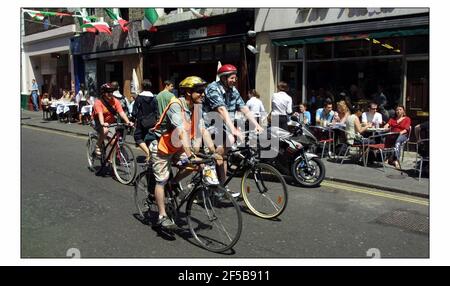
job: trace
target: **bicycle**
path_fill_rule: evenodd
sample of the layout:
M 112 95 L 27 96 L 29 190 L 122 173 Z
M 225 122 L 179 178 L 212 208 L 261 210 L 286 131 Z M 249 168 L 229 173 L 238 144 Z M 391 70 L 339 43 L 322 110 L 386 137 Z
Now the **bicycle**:
M 193 162 L 201 171 L 196 172 L 192 178 L 189 185 L 190 187 L 182 197 L 179 191 L 166 184 L 165 189 L 165 202 L 167 215 L 174 220 L 176 224 L 180 216 L 180 209 L 186 203 L 185 212 L 190 232 L 201 247 L 213 252 L 224 252 L 230 249 L 236 244 L 240 237 L 242 230 L 242 218 L 239 206 L 232 196 L 219 183 L 215 169 L 215 161 L 212 157 L 204 155 L 198 155 L 202 160 Z M 149 221 L 152 212 L 158 214 L 158 210 L 154 195 L 155 181 L 151 162 L 145 170 L 138 175 L 136 179 L 134 198 L 139 217 L 143 221 Z M 179 167 L 180 171 L 186 167 Z
M 95 154 L 95 149 L 98 139 L 97 132 L 89 132 L 87 144 L 87 154 L 89 169 L 98 175 L 102 173 L 104 169 L 108 164 L 108 158 L 112 158 L 112 168 L 116 179 L 121 183 L 126 185 L 133 182 L 137 172 L 136 158 L 131 148 L 125 143 L 125 139 L 128 125 L 120 123 L 109 124 L 109 127 L 115 127 L 115 132 L 111 138 L 107 137 L 107 145 L 103 141 L 101 148 L 101 155 L 99 156 Z M 111 147 L 107 155 L 106 154 L 107 147 Z
M 224 185 L 227 186 L 231 179 L 239 173 L 245 171 L 242 176 L 241 183 L 241 194 L 244 201 L 249 210 L 254 214 L 259 217 L 267 219 L 275 218 L 281 215 L 286 208 L 288 200 L 287 186 L 283 176 L 277 169 L 270 165 L 260 162 L 260 155 L 261 147 L 258 139 L 256 148 L 250 147 L 247 143 L 242 146 L 240 146 L 235 142 L 227 155 L 228 159 L 227 161 L 229 173 Z M 257 133 L 253 131 L 247 131 L 242 134 Z M 231 166 L 237 166 L 232 170 Z

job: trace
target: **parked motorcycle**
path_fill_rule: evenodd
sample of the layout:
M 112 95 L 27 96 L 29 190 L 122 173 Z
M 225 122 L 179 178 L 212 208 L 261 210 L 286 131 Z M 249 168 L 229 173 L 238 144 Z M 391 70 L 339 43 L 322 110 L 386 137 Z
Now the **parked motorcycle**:
M 271 135 L 279 138 L 279 146 L 276 158 L 272 158 L 262 159 L 277 168 L 283 174 L 292 176 L 301 186 L 308 187 L 315 187 L 320 185 L 325 176 L 325 167 L 323 163 L 316 154 L 307 151 L 315 147 L 317 140 L 306 127 L 296 121 L 290 120 L 288 123 L 288 127 L 291 132 L 285 130 L 277 127 L 271 127 Z

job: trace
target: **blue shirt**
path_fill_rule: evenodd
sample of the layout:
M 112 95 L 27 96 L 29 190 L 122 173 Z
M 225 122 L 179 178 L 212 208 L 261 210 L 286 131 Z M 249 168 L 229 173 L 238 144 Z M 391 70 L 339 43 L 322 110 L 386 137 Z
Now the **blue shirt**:
M 36 82 L 32 84 L 31 91 L 32 94 L 36 94 L 37 95 L 39 91 L 39 88 L 37 83 Z
M 326 116 L 324 112 L 323 113 L 324 109 L 323 108 L 319 108 L 316 112 L 316 119 L 319 118 L 319 120 L 326 120 L 328 122 L 332 122 L 332 121 L 334 117 L 334 111 L 330 111 Z
M 203 112 L 207 113 L 211 111 L 216 111 L 217 108 L 222 106 L 226 107 L 231 119 L 235 119 L 235 112 L 245 106 L 245 103 L 240 95 L 239 91 L 234 87 L 226 91 L 220 81 L 216 81 L 209 84 L 205 91 L 205 96 L 203 104 Z
M 306 122 L 307 125 L 310 125 L 311 123 L 311 115 L 309 111 L 305 111 L 304 113 L 300 113 L 299 117 L 302 117 L 307 119 Z M 304 122 L 302 121 L 301 121 L 302 123 Z

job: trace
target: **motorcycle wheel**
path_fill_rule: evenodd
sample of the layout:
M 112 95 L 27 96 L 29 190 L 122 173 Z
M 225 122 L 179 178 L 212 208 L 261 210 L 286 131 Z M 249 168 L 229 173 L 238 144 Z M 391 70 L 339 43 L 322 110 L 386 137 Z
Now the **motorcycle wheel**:
M 315 187 L 319 186 L 325 177 L 325 167 L 323 163 L 319 158 L 315 157 L 308 161 L 310 166 L 309 171 L 304 162 L 303 158 L 299 158 L 293 163 L 291 168 L 291 172 L 294 178 L 301 186 L 308 187 Z

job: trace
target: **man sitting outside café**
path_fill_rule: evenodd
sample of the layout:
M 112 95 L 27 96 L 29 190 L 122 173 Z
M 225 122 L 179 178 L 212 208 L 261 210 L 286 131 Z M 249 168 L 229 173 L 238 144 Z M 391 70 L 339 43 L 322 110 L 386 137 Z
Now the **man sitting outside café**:
M 333 105 L 331 100 L 327 98 L 324 102 L 323 107 L 324 108 L 320 108 L 316 111 L 316 115 L 315 120 L 317 125 L 324 126 L 328 123 L 332 123 L 335 113 L 332 109 Z
M 382 125 L 382 121 L 383 122 L 381 113 L 377 112 L 377 107 L 378 107 L 376 103 L 372 102 L 369 106 L 369 111 L 363 113 L 362 116 L 362 123 L 366 124 L 371 123 L 373 124 L 371 125 L 377 128 Z

